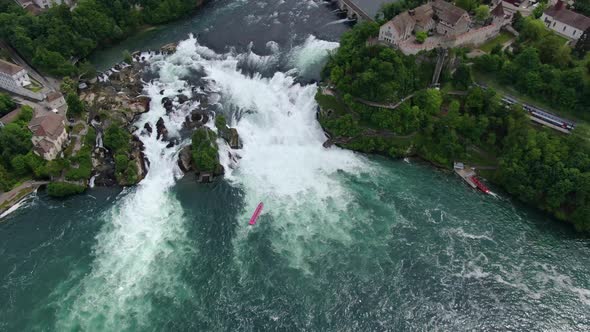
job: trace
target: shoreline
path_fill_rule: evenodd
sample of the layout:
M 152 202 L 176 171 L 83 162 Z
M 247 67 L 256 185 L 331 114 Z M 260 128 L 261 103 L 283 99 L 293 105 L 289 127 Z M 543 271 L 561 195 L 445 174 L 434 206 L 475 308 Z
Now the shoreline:
M 27 198 L 27 196 L 39 189 L 39 188 L 47 185 L 50 181 L 39 181 L 29 180 L 7 192 L 2 193 L 0 196 L 0 222 L 2 222 L 7 215 L 4 215 L 4 213 L 23 200 Z
M 362 133 L 347 140 L 343 144 L 342 139 L 347 137 L 337 136 L 333 135 L 320 121 L 321 114 L 326 112 L 315 97 L 318 104 L 318 113 L 316 118 L 327 138 L 326 143 L 331 141 L 333 145 L 339 146 L 339 148 L 363 154 L 383 157 L 392 160 L 401 161 L 407 158 L 415 159 L 424 164 L 426 164 L 436 170 L 451 174 L 453 173 L 453 168 L 428 159 L 421 155 L 415 151 L 411 151 L 410 153 L 393 156 L 385 151 L 380 151 L 368 152 L 353 148 L 349 146 L 350 141 L 357 139 L 362 135 Z M 515 195 L 508 192 L 495 178 L 491 173 L 485 170 L 478 170 L 478 177 L 498 189 L 511 200 L 515 199 L 518 203 L 530 208 L 550 218 L 555 222 L 565 223 L 573 228 L 574 224 L 572 221 L 558 218 L 544 210 L 520 200 Z M 317 93 L 325 95 L 321 89 Z

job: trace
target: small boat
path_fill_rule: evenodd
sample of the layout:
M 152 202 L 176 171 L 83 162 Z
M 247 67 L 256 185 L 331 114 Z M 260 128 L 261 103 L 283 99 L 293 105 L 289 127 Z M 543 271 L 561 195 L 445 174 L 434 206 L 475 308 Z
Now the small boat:
M 480 190 L 486 194 L 491 194 L 491 191 L 475 176 L 473 176 L 470 178 L 477 187 Z
M 262 211 L 263 207 L 264 206 L 262 202 L 260 202 L 254 212 L 249 222 L 249 225 L 253 225 L 257 223 L 256 222 Z

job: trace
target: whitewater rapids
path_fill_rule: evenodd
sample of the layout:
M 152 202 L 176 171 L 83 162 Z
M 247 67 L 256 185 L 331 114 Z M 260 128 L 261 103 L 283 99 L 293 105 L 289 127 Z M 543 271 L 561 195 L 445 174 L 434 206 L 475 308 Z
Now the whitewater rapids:
M 235 238 L 236 258 L 240 261 L 248 231 L 244 222 L 259 201 L 265 201 L 266 209 L 260 220 L 273 235 L 273 250 L 283 253 L 294 267 L 305 269 L 307 260 L 317 249 L 313 242 L 328 240 L 346 242 L 348 238 L 346 218 L 350 195 L 334 176 L 338 172 L 359 173 L 366 161 L 354 153 L 336 148 L 327 149 L 321 146 L 326 138 L 316 119 L 316 85 L 295 84 L 295 78 L 280 71 L 264 78 L 259 72 L 283 62 L 292 68 L 292 72 L 305 73 L 309 66 L 322 66 L 329 51 L 337 47 L 336 43 L 322 41 L 310 36 L 305 43 L 284 53 L 271 43 L 267 46 L 274 51 L 270 56 L 259 56 L 251 52 L 218 54 L 200 44 L 192 36 L 179 44 L 176 53 L 168 56 L 155 56 L 150 59 L 151 69 L 159 78 L 144 87 L 151 99 L 150 112 L 143 115 L 136 125 L 140 129 L 148 122 L 153 128 L 161 116 L 171 136 L 178 136 L 185 118 L 199 102 L 195 102 L 189 107 L 177 107 L 168 116 L 159 101 L 164 97 L 172 98 L 180 92 L 191 95 L 189 79 L 196 71 L 204 74 L 212 103 L 218 102 L 219 112 L 226 114 L 230 125 L 237 128 L 243 143 L 243 149 L 232 151 L 220 140 L 220 158 L 226 170 L 225 179 L 244 192 L 243 211 L 235 217 L 241 230 Z M 70 280 L 65 284 L 78 282 L 80 286 L 63 285 L 70 289 L 59 311 L 57 330 L 91 330 L 138 329 L 148 322 L 152 306 L 146 299 L 150 293 L 178 302 L 178 294 L 191 297 L 179 273 L 187 264 L 187 259 L 196 252 L 187 235 L 182 207 L 170 191 L 181 174 L 176 163 L 179 150 L 187 141 L 172 148 L 156 138 L 156 130 L 151 134 L 138 130 L 137 134 L 145 145 L 145 154 L 150 163 L 148 175 L 137 187 L 124 190 L 119 201 L 104 218 L 105 223 L 95 245 L 92 271 L 80 280 Z M 227 157 L 229 152 L 240 157 L 238 161 Z

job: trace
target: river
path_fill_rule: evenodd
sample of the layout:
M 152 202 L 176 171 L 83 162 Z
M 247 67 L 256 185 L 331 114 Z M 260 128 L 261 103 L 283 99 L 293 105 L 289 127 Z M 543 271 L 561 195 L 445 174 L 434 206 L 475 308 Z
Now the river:
M 68 200 L 54 200 L 41 193 L 31 197 L 0 224 L 0 331 L 195 331 L 262 330 L 295 331 L 462 331 L 466 330 L 575 331 L 590 330 L 590 241 L 576 234 L 570 227 L 523 206 L 501 193 L 496 198 L 471 190 L 456 177 L 416 161 L 405 162 L 358 154 L 337 148 L 323 149 L 324 136 L 315 118 L 315 85 L 299 83 L 314 79 L 339 35 L 346 29 L 327 6 L 310 1 L 281 0 L 277 1 L 216 1 L 206 7 L 196 17 L 167 26 L 136 38 L 137 48 L 153 48 L 173 40 L 183 40 L 174 55 L 153 57 L 149 62 L 154 80 L 145 87 L 155 102 L 137 124 L 154 123 L 162 116 L 172 136 L 179 131 L 187 109 L 180 107 L 168 115 L 158 101 L 163 95 L 173 97 L 181 90 L 188 94 L 197 79 L 205 83 L 208 96 L 242 136 L 243 149 L 234 151 L 222 144 L 220 155 L 227 171 L 223 180 L 199 185 L 190 177 L 182 178 L 175 164 L 179 147 L 168 148 L 153 135 L 141 134 L 150 163 L 149 174 L 138 186 L 124 189 L 96 188 Z M 266 205 L 256 227 L 247 226 L 248 218 L 260 200 Z M 106 57 L 121 53 L 111 50 L 102 54 Z

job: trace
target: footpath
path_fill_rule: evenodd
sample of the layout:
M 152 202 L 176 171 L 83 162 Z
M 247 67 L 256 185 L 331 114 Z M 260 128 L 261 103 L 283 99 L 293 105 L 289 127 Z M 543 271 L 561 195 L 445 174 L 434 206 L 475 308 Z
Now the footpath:
M 7 192 L 0 194 L 0 214 L 4 212 L 21 199 L 41 186 L 50 183 L 47 181 L 35 181 L 29 180 Z

